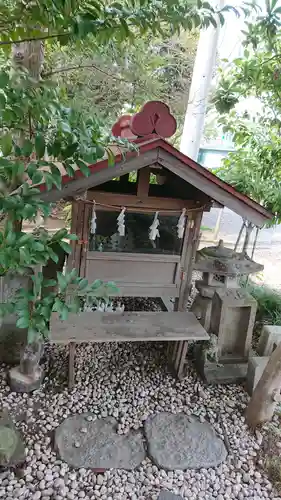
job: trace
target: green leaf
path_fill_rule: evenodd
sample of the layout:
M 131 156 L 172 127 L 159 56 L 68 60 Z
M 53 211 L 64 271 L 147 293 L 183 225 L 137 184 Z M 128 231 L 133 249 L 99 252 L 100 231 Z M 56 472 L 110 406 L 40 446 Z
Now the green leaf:
M 52 287 L 57 285 L 57 281 L 55 279 L 52 279 L 48 280 L 44 280 L 43 283 L 43 287 Z
M 17 162 L 14 162 L 14 166 L 13 171 L 14 175 L 16 175 L 20 177 L 24 174 L 25 170 L 25 166 L 24 162 L 19 161 L 15 161 Z
M 58 167 L 52 165 L 51 168 L 51 175 L 53 184 L 59 189 L 61 189 L 61 187 L 62 177 L 59 169 L 58 168 Z
M 31 258 L 29 252 L 24 248 L 20 248 L 19 251 L 20 263 L 23 264 L 31 264 Z
M 21 317 L 17 320 L 16 325 L 19 328 L 28 328 L 29 324 L 29 317 L 22 317 L 24 316 Z
M 72 248 L 71 245 L 64 241 L 60 241 L 59 244 L 64 251 L 68 254 L 70 254 L 72 252 Z
M 7 101 L 7 97 L 5 93 L 0 89 L 0 109 L 4 109 L 6 107 Z
M 63 132 L 71 134 L 72 131 L 69 123 L 67 122 L 61 122 L 60 124 L 60 128 Z
M 64 304 L 57 296 L 54 303 L 54 304 L 52 308 L 52 311 L 55 312 L 60 312 L 62 309 L 64 305 Z
M 78 240 L 78 236 L 75 234 L 67 234 L 66 238 L 69 240 L 73 241 L 77 241 Z
M 56 242 L 62 239 L 67 237 L 68 233 L 67 229 L 63 228 L 59 230 L 52 236 L 52 242 Z
M 115 162 L 115 156 L 111 149 L 109 148 L 107 148 L 108 164 L 108 166 L 114 166 Z
M 9 75 L 6 71 L 1 71 L 0 74 L 0 87 L 1 89 L 6 88 L 10 80 Z
M 43 174 L 42 171 L 39 170 L 37 171 L 33 174 L 31 178 L 32 178 L 32 180 L 33 184 L 37 184 L 41 183 L 43 178 Z
M 76 152 L 78 148 L 78 144 L 76 141 L 75 143 L 69 144 L 66 148 L 61 151 L 61 155 L 63 159 L 71 158 Z
M 97 289 L 103 285 L 103 282 L 100 280 L 95 280 L 90 286 L 92 290 L 96 290 Z
M 4 156 L 9 156 L 12 151 L 13 144 L 12 141 L 12 135 L 8 133 L 3 135 L 2 134 L 0 141 L 1 139 L 1 149 Z
M 69 315 L 69 311 L 67 306 L 65 304 L 60 313 L 60 319 L 63 321 L 67 320 L 67 319 Z
M 71 162 L 64 161 L 66 162 L 63 162 L 64 167 L 68 176 L 70 177 L 74 177 L 75 173 L 75 171 L 73 167 L 70 163 Z
M 6 244 L 10 246 L 14 244 L 16 241 L 16 233 L 12 231 L 10 231 L 6 236 Z
M 40 242 L 38 241 L 36 241 L 32 244 L 32 248 L 36 251 L 42 252 L 43 251 L 46 249 L 46 246 Z
M 77 159 L 76 162 L 79 167 L 80 170 L 85 177 L 87 177 L 89 176 L 91 172 L 87 164 L 83 161 L 79 159 Z
M 35 148 L 36 154 L 38 158 L 42 158 L 44 156 L 46 147 L 44 136 L 40 134 L 37 134 L 35 138 Z
M 18 243 L 18 245 L 24 245 L 28 242 L 33 238 L 32 234 L 29 234 L 25 233 L 19 238 Z
M 22 149 L 23 156 L 28 157 L 30 156 L 33 150 L 33 145 L 31 141 L 27 139 L 26 139 L 23 144 Z
M 60 156 L 62 148 L 62 144 L 60 140 L 56 139 L 53 143 L 54 144 L 48 144 L 48 148 L 47 148 L 50 155 L 54 156 L 56 158 Z
M 51 190 L 53 186 L 53 184 L 54 184 L 52 175 L 48 172 L 47 171 L 43 171 L 43 175 L 47 189 L 47 190 Z
M 85 290 L 85 289 L 88 285 L 88 280 L 86 279 L 81 279 L 80 283 L 79 284 L 79 290 Z
M 58 255 L 52 250 L 53 249 L 49 247 L 48 252 L 50 259 L 56 263 L 58 263 L 59 259 Z
M 66 289 L 68 284 L 66 278 L 62 273 L 58 272 L 57 273 L 57 278 L 60 290 L 61 293 L 65 292 Z

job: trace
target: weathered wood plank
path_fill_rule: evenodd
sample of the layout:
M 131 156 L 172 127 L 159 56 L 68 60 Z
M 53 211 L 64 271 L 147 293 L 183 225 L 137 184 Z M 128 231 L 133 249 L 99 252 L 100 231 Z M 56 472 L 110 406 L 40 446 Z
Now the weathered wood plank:
M 82 235 L 83 245 L 81 249 L 80 264 L 80 270 L 79 275 L 82 277 L 86 277 L 87 257 L 89 245 L 90 227 L 90 220 L 92 212 L 92 206 L 85 204 L 84 215 L 83 213 L 82 230 Z
M 88 200 L 97 202 L 97 210 L 111 211 L 115 209 L 111 207 L 116 207 L 116 211 L 120 210 L 121 205 L 122 206 L 126 207 L 127 211 L 132 212 L 152 212 L 157 210 L 164 214 L 166 209 L 168 215 L 170 210 L 181 212 L 183 208 L 190 209 L 198 208 L 198 204 L 196 201 L 173 198 L 160 197 L 152 196 L 124 194 L 113 193 L 102 191 L 88 191 Z
M 55 313 L 51 321 L 51 330 L 50 341 L 56 343 L 67 344 L 70 342 L 80 343 L 81 342 L 105 342 L 128 341 L 150 341 L 201 340 L 208 340 L 209 336 L 192 312 L 135 312 L 115 313 L 85 312 L 78 315 L 71 315 L 67 321 L 61 321 Z
M 154 262 L 156 265 L 158 262 L 167 263 L 176 263 L 180 261 L 180 255 L 164 254 L 141 253 L 118 252 L 109 252 L 87 251 L 87 260 L 98 260 L 96 261 L 104 260 L 108 261 L 109 260 L 123 261 L 134 262 Z
M 74 268 L 78 269 L 77 270 L 79 274 L 80 272 L 81 253 L 83 248 L 83 224 L 85 208 L 85 203 L 82 201 L 73 201 L 72 206 L 72 214 L 71 233 L 77 234 L 78 240 L 72 241 L 72 251 L 68 258 L 67 265 L 68 271 Z
M 197 212 L 192 220 L 194 221 L 193 227 L 189 229 L 188 240 L 187 238 L 185 253 L 183 248 L 183 271 L 184 275 L 181 284 L 179 299 L 178 310 L 186 310 L 186 306 L 191 289 L 192 272 L 199 243 L 200 233 L 200 226 L 203 214 L 203 212 Z
M 112 296 L 135 297 L 158 297 L 162 296 L 173 297 L 178 297 L 179 293 L 179 288 L 175 284 L 153 283 L 145 283 L 147 282 L 139 283 L 130 282 L 128 283 L 123 281 L 121 282 L 114 280 L 114 282 L 118 289 L 116 293 L 112 293 Z M 82 290 L 80 294 L 78 291 L 78 295 L 84 296 Z M 72 290 L 71 285 L 68 290 Z M 95 279 L 99 278 L 96 274 Z
M 150 167 L 146 167 L 142 169 L 141 168 L 138 172 L 137 181 L 137 196 L 140 197 L 148 197 L 149 190 L 150 172 Z

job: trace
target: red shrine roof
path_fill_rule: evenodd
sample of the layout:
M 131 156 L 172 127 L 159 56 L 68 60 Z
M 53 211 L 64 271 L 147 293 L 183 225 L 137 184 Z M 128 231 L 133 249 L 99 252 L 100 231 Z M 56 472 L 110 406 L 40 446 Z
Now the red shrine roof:
M 75 172 L 75 176 L 71 178 L 63 170 L 62 185 L 62 191 L 55 188 L 47 193 L 45 184 L 41 184 L 42 197 L 54 201 L 73 195 L 77 192 L 103 183 L 115 177 L 154 163 L 158 163 L 171 171 L 209 196 L 215 201 L 231 209 L 242 217 L 252 222 L 257 226 L 261 226 L 273 217 L 265 208 L 247 196 L 239 192 L 229 184 L 223 181 L 207 169 L 181 152 L 166 140 L 176 132 L 176 120 L 170 113 L 169 107 L 159 101 L 152 101 L 145 104 L 138 114 L 121 116 L 112 129 L 113 135 L 128 139 L 137 146 L 137 151 L 127 151 L 125 157 L 119 150 L 115 155 L 115 167 L 109 166 L 107 158 L 99 161 L 95 164 L 89 165 L 90 175 L 86 179 L 78 168 Z

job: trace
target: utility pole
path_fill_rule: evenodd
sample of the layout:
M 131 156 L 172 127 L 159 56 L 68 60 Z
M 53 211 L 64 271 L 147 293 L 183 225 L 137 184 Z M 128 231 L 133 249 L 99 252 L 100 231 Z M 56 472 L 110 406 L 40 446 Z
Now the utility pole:
M 207 101 L 216 61 L 217 50 L 220 27 L 218 19 L 218 28 L 211 26 L 201 31 L 195 60 L 191 85 L 189 94 L 189 98 L 181 140 L 180 151 L 196 161 L 197 159 L 204 127 L 204 123 Z M 223 8 L 225 0 L 220 0 L 218 8 Z

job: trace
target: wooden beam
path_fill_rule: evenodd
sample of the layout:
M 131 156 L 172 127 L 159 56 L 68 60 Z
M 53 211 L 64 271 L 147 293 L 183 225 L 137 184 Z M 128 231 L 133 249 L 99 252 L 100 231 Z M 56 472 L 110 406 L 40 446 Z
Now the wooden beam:
M 82 201 L 72 201 L 72 215 L 71 232 L 77 235 L 78 239 L 72 242 L 72 251 L 68 258 L 67 263 L 67 268 L 70 270 L 74 268 L 80 273 L 80 269 L 81 255 L 83 244 L 83 223 L 84 219 L 85 203 Z
M 193 217 L 194 224 L 191 233 L 190 232 L 191 239 L 189 239 L 187 251 L 185 259 L 184 270 L 186 274 L 182 284 L 182 288 L 180 292 L 181 297 L 180 301 L 182 310 L 186 310 L 186 306 L 188 298 L 190 294 L 191 288 L 192 274 L 199 242 L 200 234 L 200 229 L 203 213 L 204 212 L 197 212 Z
M 141 168 L 138 172 L 137 181 L 137 195 L 139 198 L 148 197 L 149 190 L 150 172 L 150 167 L 146 167 L 142 169 Z
M 192 274 L 195 257 L 199 242 L 200 225 L 202 219 L 203 211 L 191 215 L 187 220 L 187 225 L 184 238 L 181 259 L 180 266 L 182 275 L 181 276 L 181 280 L 178 300 L 175 303 L 175 308 L 179 311 L 186 311 L 187 301 L 190 293 Z M 174 367 L 177 377 L 181 380 L 185 374 L 186 357 L 188 348 L 188 341 L 180 341 L 175 344 L 174 353 Z
M 157 149 L 145 152 L 138 156 L 133 157 L 117 162 L 114 167 L 110 166 L 110 167 L 107 166 L 98 171 L 99 163 L 96 164 L 97 170 L 91 173 L 89 177 L 80 177 L 75 180 L 70 180 L 68 183 L 64 184 L 61 190 L 57 189 L 40 193 L 40 199 L 50 202 L 54 202 L 75 194 L 82 193 L 86 190 L 106 182 L 115 177 L 118 177 L 135 170 L 139 170 L 140 168 L 148 166 L 156 162 L 158 154 Z
M 136 212 L 139 211 L 153 211 L 151 212 L 158 210 L 162 212 L 173 210 L 180 213 L 183 208 L 190 209 L 198 208 L 198 202 L 187 200 L 147 196 L 140 196 L 121 194 L 110 193 L 98 191 L 88 191 L 88 200 L 95 200 L 97 204 L 101 203 L 101 207 L 97 206 L 97 209 L 110 210 L 114 210 L 115 206 L 117 211 L 123 206 L 130 211 Z
M 83 242 L 81 247 L 80 262 L 80 269 L 79 276 L 82 277 L 86 277 L 86 267 L 88 250 L 89 246 L 90 226 L 90 219 L 92 212 L 92 206 L 88 204 L 85 204 L 84 215 L 83 213 L 82 230 L 82 240 Z

